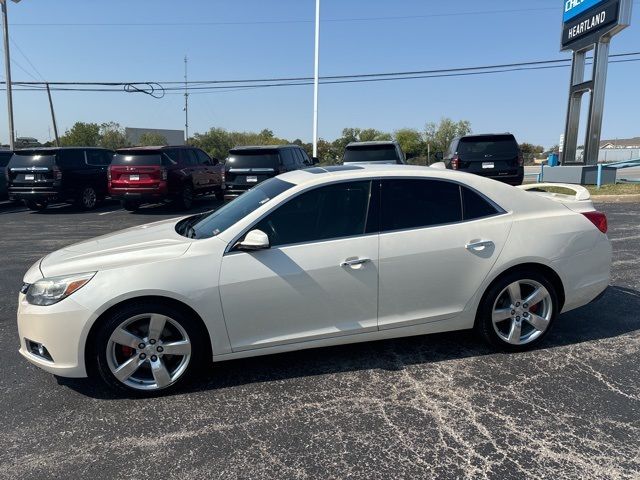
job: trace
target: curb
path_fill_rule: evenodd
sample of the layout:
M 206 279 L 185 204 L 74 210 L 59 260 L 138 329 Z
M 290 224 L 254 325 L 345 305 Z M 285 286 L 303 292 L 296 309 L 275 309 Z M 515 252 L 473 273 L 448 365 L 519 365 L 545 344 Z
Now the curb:
M 619 203 L 640 202 L 640 194 L 630 194 L 624 195 L 592 195 L 591 200 L 595 202 L 612 203 Z

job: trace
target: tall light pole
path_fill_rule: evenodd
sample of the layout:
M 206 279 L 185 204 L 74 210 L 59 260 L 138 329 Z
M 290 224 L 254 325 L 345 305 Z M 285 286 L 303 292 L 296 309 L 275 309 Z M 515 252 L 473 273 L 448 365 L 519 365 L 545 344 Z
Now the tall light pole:
M 318 132 L 318 95 L 319 73 L 319 42 L 320 20 L 320 0 L 316 0 L 315 32 L 315 47 L 314 70 L 314 100 L 313 123 L 313 158 L 317 160 L 318 152 L 317 154 Z
M 13 112 L 12 88 L 9 45 L 8 21 L 6 0 L 0 0 L 3 18 L 4 47 L 5 57 L 5 72 L 7 97 L 8 115 L 9 141 L 10 149 L 14 151 L 15 143 L 15 134 Z M 21 0 L 12 0 L 13 2 L 17 3 Z

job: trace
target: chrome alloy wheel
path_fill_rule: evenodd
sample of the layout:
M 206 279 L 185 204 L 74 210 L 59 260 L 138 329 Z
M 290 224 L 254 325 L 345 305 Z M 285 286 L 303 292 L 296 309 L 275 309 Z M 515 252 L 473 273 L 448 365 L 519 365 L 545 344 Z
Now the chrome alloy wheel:
M 167 387 L 176 382 L 186 372 L 191 356 L 191 342 L 187 333 L 180 324 L 168 316 L 150 313 L 137 315 L 129 318 L 120 324 L 113 332 L 109 338 L 106 349 L 106 359 L 111 372 L 117 380 L 131 388 L 139 390 L 159 390 Z
M 533 341 L 542 335 L 548 329 L 553 313 L 553 304 L 551 296 L 545 287 L 534 280 L 524 279 L 512 283 L 502 290 L 494 303 L 492 311 L 492 321 L 495 332 L 504 341 L 513 345 L 524 345 Z

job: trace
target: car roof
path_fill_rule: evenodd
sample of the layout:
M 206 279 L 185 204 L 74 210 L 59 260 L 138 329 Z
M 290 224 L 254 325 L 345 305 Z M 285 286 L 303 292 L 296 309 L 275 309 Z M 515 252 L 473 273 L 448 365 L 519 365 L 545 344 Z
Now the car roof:
M 366 141 L 362 142 L 351 142 L 345 147 L 360 146 L 367 146 L 386 145 L 394 145 L 394 146 L 398 143 L 394 141 Z
M 292 144 L 285 145 L 267 145 L 245 146 L 239 146 L 233 147 L 230 151 L 257 150 L 273 150 L 287 148 L 291 148 L 295 147 L 302 148 L 298 145 Z
M 98 149 L 101 150 L 110 150 L 103 147 L 96 147 L 92 146 L 88 147 L 76 146 L 69 146 L 67 147 L 30 147 L 18 149 L 15 150 L 16 153 L 23 152 L 53 151 L 76 150 Z
M 164 146 L 160 145 L 158 146 L 146 146 L 130 147 L 120 148 L 116 150 L 117 152 L 124 151 L 122 152 L 135 151 L 151 151 L 168 149 L 185 148 L 198 148 L 188 145 L 172 145 L 174 146 L 168 145 Z
M 513 134 L 508 132 L 504 132 L 500 133 L 489 133 L 479 134 L 465 135 L 457 138 L 466 138 L 464 139 L 470 138 L 472 139 L 476 137 L 500 136 L 508 136 L 513 137 L 515 138 Z

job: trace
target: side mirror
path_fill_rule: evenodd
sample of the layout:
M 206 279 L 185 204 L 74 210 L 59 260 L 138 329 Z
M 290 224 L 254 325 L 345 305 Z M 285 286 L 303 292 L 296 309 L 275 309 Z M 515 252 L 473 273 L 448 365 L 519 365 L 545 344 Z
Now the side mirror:
M 270 249 L 270 243 L 269 238 L 266 233 L 260 230 L 256 229 L 247 233 L 244 239 L 236 244 L 236 249 L 243 251 L 254 251 L 266 249 Z
M 312 157 L 312 164 L 315 165 L 319 164 L 319 159 L 316 157 Z
M 444 157 L 444 156 L 443 152 L 437 152 L 434 154 L 434 158 L 438 161 L 442 161 Z

